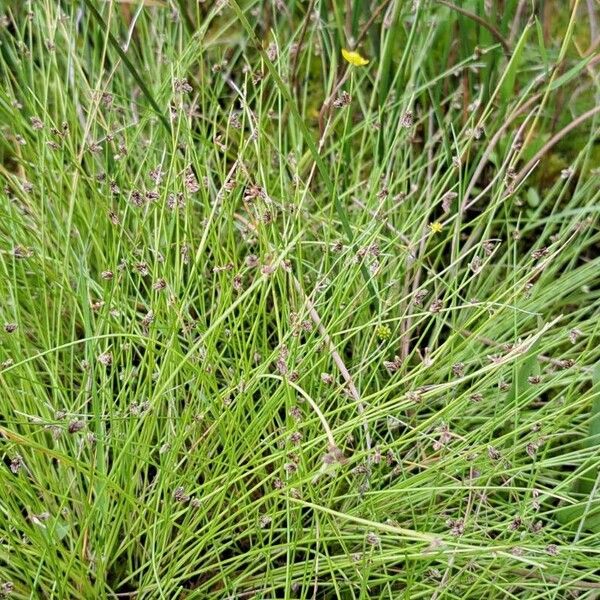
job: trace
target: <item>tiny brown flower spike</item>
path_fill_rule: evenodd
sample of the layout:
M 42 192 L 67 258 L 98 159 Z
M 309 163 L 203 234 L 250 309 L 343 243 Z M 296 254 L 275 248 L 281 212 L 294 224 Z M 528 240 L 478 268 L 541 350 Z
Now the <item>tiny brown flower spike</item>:
M 189 502 L 190 498 L 190 496 L 184 492 L 186 491 L 185 490 L 181 485 L 174 490 L 173 495 L 173 499 L 177 502 L 186 504 L 185 503 Z
M 442 309 L 444 305 L 443 301 L 439 299 L 435 299 L 430 305 L 429 307 L 429 311 L 433 314 L 439 313 Z
M 74 419 L 76 420 L 71 421 L 68 426 L 68 431 L 71 435 L 81 430 L 85 427 L 85 422 L 82 420 Z
M 184 185 L 186 189 L 190 194 L 194 194 L 200 190 L 200 186 L 198 182 L 195 173 L 190 165 L 186 170 L 184 174 Z
M 491 460 L 498 460 L 502 457 L 501 456 L 500 452 L 495 448 L 493 446 L 489 446 L 488 449 L 488 455 Z
M 370 545 L 375 546 L 380 544 L 380 539 L 378 535 L 373 532 L 368 532 L 366 536 L 366 542 Z
M 185 94 L 189 93 L 193 91 L 193 89 L 186 79 L 177 79 L 177 77 L 174 81 L 174 89 L 176 93 Z
M 44 124 L 40 118 L 36 116 L 32 116 L 30 119 L 31 124 L 33 129 L 36 130 L 40 130 L 44 128 Z
M 99 363 L 106 367 L 108 367 L 112 365 L 113 359 L 112 354 L 109 352 L 105 352 L 98 355 L 97 359 Z
M 458 362 L 452 365 L 452 373 L 456 376 L 461 378 L 464 374 L 465 369 L 464 368 L 464 363 L 460 362 Z
M 33 252 L 29 249 L 19 245 L 18 245 L 14 247 L 12 252 L 14 257 L 17 259 L 23 259 L 30 258 L 33 254 Z
M 342 108 L 349 105 L 351 102 L 351 96 L 346 91 L 342 91 L 340 95 L 334 100 L 333 105 L 336 108 Z
M 322 373 L 321 375 L 321 379 L 324 384 L 329 385 L 333 384 L 334 380 L 333 376 L 330 374 L 326 373 Z
M 412 111 L 409 110 L 404 113 L 402 117 L 401 116 L 400 125 L 404 128 L 410 128 L 413 126 L 414 120 L 414 115 Z
M 10 465 L 10 469 L 13 474 L 18 474 L 18 473 L 24 465 L 24 464 L 23 460 L 21 456 L 17 454 L 11 461 Z
M 270 525 L 272 521 L 271 517 L 267 515 L 262 515 L 259 519 L 259 526 L 264 529 Z

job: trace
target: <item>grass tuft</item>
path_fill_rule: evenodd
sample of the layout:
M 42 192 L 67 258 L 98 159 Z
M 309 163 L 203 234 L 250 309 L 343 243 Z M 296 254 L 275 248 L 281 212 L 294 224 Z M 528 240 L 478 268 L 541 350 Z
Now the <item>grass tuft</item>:
M 0 0 L 0 527 L 0 598 L 302 598 L 311 599 L 596 598 L 600 592 L 600 431 L 599 78 L 598 11 L 593 2 L 337 0 L 283 1 L 84 0 L 80 2 Z

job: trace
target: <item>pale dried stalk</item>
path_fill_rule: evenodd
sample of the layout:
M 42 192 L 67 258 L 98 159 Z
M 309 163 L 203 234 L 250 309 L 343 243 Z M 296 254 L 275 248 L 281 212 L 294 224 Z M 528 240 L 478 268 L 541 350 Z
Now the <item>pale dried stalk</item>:
M 461 330 L 460 334 L 466 337 L 474 337 L 479 342 L 489 347 L 502 348 L 503 344 L 485 336 L 474 336 L 470 330 Z M 546 363 L 559 368 L 564 368 L 564 363 L 559 359 L 555 359 L 542 354 L 537 355 L 537 360 L 541 362 Z M 586 367 L 581 367 L 580 371 L 588 371 Z
M 363 416 L 365 408 L 358 390 L 350 373 L 336 347 L 324 326 L 320 317 L 311 299 L 307 296 L 298 280 L 294 274 L 290 273 L 293 285 L 299 295 L 306 306 L 310 317 L 326 344 L 333 360 L 345 383 L 349 395 L 355 401 L 359 415 Z M 363 417 L 363 427 L 365 434 L 365 442 L 369 456 L 369 461 L 372 446 L 372 442 L 367 420 Z M 241 215 L 236 214 L 236 218 L 246 226 L 256 230 L 256 226 Z M 327 437 L 332 441 L 333 435 Z
M 318 313 L 309 297 L 305 293 L 297 278 L 292 274 L 291 276 L 294 287 L 303 300 L 307 307 L 311 319 L 316 326 L 320 334 L 323 338 L 328 348 L 332 358 L 344 380 L 349 394 L 356 403 L 358 412 L 361 417 L 364 413 L 364 406 L 359 392 L 348 369 L 325 328 Z M 369 455 L 372 446 L 370 433 L 366 419 L 363 419 L 363 427 L 365 434 L 365 441 Z

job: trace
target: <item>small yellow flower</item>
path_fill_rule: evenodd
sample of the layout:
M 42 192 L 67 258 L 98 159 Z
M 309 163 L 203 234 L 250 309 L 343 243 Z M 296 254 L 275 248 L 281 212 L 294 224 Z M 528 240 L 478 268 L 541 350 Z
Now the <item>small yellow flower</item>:
M 435 222 L 431 223 L 430 222 L 429 227 L 430 231 L 434 234 L 440 233 L 443 229 L 443 225 L 438 221 Z
M 370 61 L 361 56 L 358 52 L 349 50 L 342 48 L 342 55 L 347 62 L 354 66 L 366 66 Z

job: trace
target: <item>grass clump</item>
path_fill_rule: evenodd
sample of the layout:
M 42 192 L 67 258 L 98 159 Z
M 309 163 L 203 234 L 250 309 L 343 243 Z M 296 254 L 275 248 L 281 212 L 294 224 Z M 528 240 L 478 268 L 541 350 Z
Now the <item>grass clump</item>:
M 0 364 L 0 596 L 19 598 L 594 598 L 598 595 L 600 392 L 599 308 L 598 47 L 593 3 L 446 1 L 175 2 L 171 0 L 3 2 L 0 35 Z

